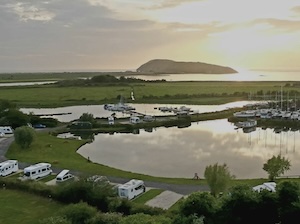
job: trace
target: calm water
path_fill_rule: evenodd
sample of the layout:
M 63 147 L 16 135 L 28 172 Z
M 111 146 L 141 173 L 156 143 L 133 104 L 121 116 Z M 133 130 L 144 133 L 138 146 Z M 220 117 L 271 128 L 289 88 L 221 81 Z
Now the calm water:
M 167 81 L 300 81 L 300 70 L 290 71 L 277 71 L 255 70 L 244 70 L 234 74 L 180 74 L 158 75 L 153 76 L 149 75 L 131 76 L 126 77 L 138 78 L 146 80 L 159 80 L 164 79 Z
M 4 83 L 0 83 L 0 87 L 5 86 L 23 86 L 36 85 L 51 84 L 57 82 L 55 81 L 42 81 L 40 82 L 20 82 Z
M 52 108 L 21 108 L 20 110 L 25 113 L 29 114 L 31 112 L 34 114 L 49 114 L 68 113 L 72 113 L 70 114 L 61 115 L 45 116 L 55 118 L 62 122 L 69 122 L 79 118 L 83 113 L 90 113 L 94 115 L 94 117 L 106 117 L 110 116 L 113 112 L 104 110 L 104 105 L 84 105 L 80 106 L 75 106 Z M 195 112 L 203 113 L 207 112 L 211 112 L 224 110 L 230 108 L 239 107 L 243 107 L 241 106 L 251 103 L 255 103 L 259 101 L 239 101 L 220 105 L 184 105 L 186 106 L 191 108 Z M 164 113 L 157 109 L 154 109 L 163 106 L 174 107 L 179 107 L 183 105 L 171 104 L 127 104 L 136 108 L 136 111 L 142 113 L 149 115 L 155 116 L 160 115 L 166 115 L 175 114 L 170 112 Z M 124 114 L 120 112 L 116 112 L 116 118 L 124 117 L 128 117 L 128 114 Z
M 291 170 L 284 175 L 300 175 L 300 169 L 299 150 L 296 150 L 300 144 L 299 131 L 293 132 L 282 132 L 277 134 L 271 129 L 263 130 L 257 127 L 256 131 L 249 133 L 245 133 L 240 129 L 236 130 L 234 126 L 225 119 L 218 120 L 193 123 L 189 128 L 159 128 L 155 129 L 151 132 L 140 130 L 139 134 L 97 134 L 93 142 L 85 145 L 78 150 L 78 153 L 87 158 L 88 156 L 94 162 L 103 164 L 124 170 L 157 176 L 172 177 L 181 177 L 192 178 L 196 171 L 202 178 L 206 166 L 217 163 L 221 164 L 226 163 L 229 167 L 232 174 L 241 179 L 248 178 L 267 178 L 267 174 L 262 168 L 264 163 L 271 157 L 280 153 L 291 161 Z
M 300 166 L 299 153 L 296 148 L 300 145 L 299 131 L 293 132 L 284 132 L 277 134 L 271 129 L 263 130 L 257 127 L 256 131 L 249 133 L 245 133 L 240 129 L 236 130 L 234 126 L 225 119 L 194 123 L 190 126 L 185 128 L 156 128 L 151 131 L 139 130 L 139 134 L 97 134 L 93 142 L 85 145 L 78 150 L 78 153 L 85 157 L 89 157 L 92 161 L 125 170 L 157 176 L 176 177 L 192 177 L 196 171 L 202 177 L 206 166 L 217 163 L 221 164 L 225 163 L 229 166 L 231 173 L 235 175 L 239 178 L 263 178 L 267 177 L 267 173 L 262 170 L 263 164 L 274 155 L 282 154 L 291 160 L 292 169 L 284 175 L 300 175 Z M 92 105 L 90 106 L 77 106 L 47 109 L 37 109 L 33 108 L 21 109 L 24 112 L 34 112 L 35 114 L 52 113 L 73 113 L 67 115 L 55 116 L 61 121 L 67 122 L 77 119 L 84 113 L 92 113 L 96 117 L 108 117 L 112 112 L 104 110 L 103 105 Z M 200 113 L 223 110 L 227 108 L 239 107 L 249 103 L 256 103 L 252 101 L 241 101 L 232 103 L 220 105 L 185 105 Z M 157 108 L 160 106 L 182 106 L 182 105 L 138 104 L 131 104 L 138 111 L 153 115 L 163 114 Z M 117 113 L 117 117 L 129 116 L 121 113 Z

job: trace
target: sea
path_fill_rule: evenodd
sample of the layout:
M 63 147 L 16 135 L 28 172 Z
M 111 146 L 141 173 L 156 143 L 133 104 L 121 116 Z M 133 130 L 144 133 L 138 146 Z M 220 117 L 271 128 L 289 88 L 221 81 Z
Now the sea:
M 277 70 L 259 69 L 261 70 L 241 70 L 237 73 L 231 74 L 175 74 L 153 75 L 139 75 L 127 76 L 125 77 L 137 78 L 145 80 L 155 80 L 178 81 L 300 81 L 300 69 L 289 70 L 285 69 Z

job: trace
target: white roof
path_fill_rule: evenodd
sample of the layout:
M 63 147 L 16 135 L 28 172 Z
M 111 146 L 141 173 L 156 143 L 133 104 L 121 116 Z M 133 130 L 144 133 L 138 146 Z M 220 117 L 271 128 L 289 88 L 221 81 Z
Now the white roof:
M 266 182 L 260 185 L 258 185 L 254 187 L 253 186 L 253 190 L 260 192 L 262 190 L 268 190 L 272 192 L 275 192 L 276 190 L 276 183 L 274 182 Z
M 128 182 L 124 184 L 119 186 L 119 188 L 128 189 L 133 188 L 131 187 L 136 186 L 140 184 L 144 184 L 145 183 L 141 180 L 133 179 Z
M 42 166 L 51 167 L 51 164 L 49 163 L 36 163 L 38 164 L 30 165 L 30 166 L 25 168 L 24 171 L 26 169 L 27 170 L 31 170 Z
M 57 176 L 58 178 L 62 178 L 67 174 L 69 173 L 69 170 L 65 169 L 61 171 Z

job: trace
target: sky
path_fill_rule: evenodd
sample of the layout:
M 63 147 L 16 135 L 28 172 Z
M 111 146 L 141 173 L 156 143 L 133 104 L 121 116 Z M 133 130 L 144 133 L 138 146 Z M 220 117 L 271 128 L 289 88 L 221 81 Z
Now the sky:
M 299 61 L 300 57 L 300 0 L 294 0 L 24 0 L 20 1 L 12 0 L 0 0 L 0 72 L 98 71 L 117 70 L 135 70 L 141 65 L 152 59 L 168 59 L 178 61 L 202 62 L 227 66 L 237 69 L 241 68 L 286 69 L 300 69 Z

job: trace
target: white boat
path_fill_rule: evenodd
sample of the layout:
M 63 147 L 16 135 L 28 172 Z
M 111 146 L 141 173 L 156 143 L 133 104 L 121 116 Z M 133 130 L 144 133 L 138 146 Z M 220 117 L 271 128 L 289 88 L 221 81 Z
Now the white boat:
M 242 118 L 246 118 L 255 117 L 256 115 L 256 111 L 252 110 L 247 110 L 245 111 L 236 112 L 232 115 L 234 115 L 234 117 Z

